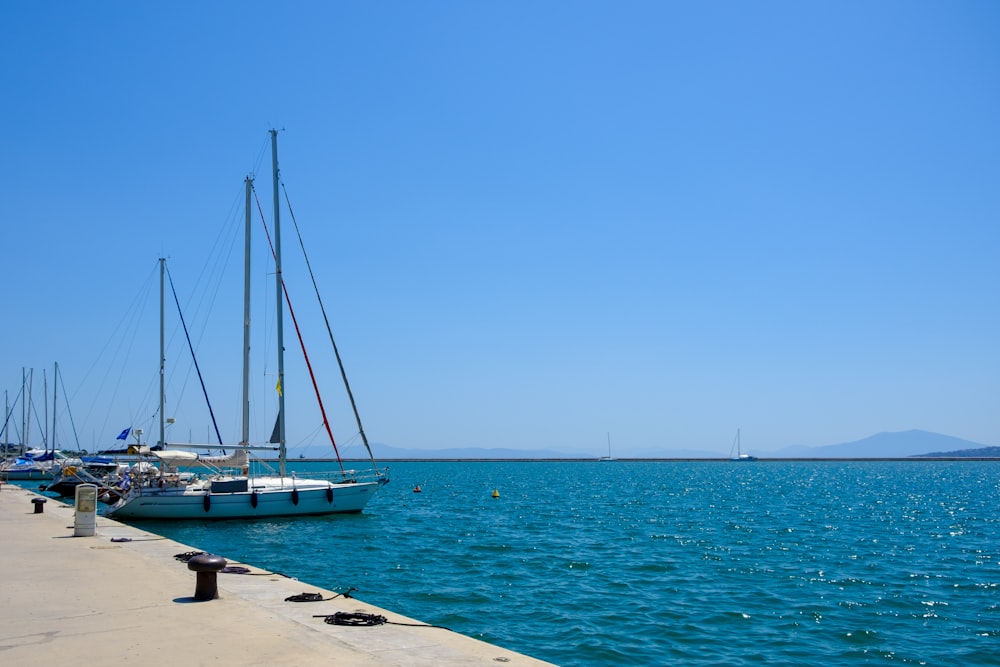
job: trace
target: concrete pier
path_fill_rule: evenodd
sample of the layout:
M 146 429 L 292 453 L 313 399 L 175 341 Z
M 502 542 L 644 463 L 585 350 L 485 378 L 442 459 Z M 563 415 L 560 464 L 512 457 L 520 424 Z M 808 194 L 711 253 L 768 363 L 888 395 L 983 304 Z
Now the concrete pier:
M 388 666 L 469 667 L 477 665 L 543 666 L 547 663 L 369 605 L 357 599 L 340 597 L 322 602 L 285 602 L 286 598 L 303 593 L 320 593 L 325 599 L 336 593 L 230 560 L 228 565 L 250 569 L 248 574 L 219 573 L 217 600 L 195 601 L 196 574 L 173 556 L 198 549 L 98 516 L 95 536 L 74 537 L 74 507 L 49 499 L 44 512 L 36 515 L 32 501 L 38 495 L 6 482 L 0 491 L 0 570 L 5 576 L 0 591 L 0 656 L 7 665 L 118 664 L 167 664 L 229 666 Z M 380 615 L 391 623 L 372 626 L 331 625 L 314 616 L 339 613 Z

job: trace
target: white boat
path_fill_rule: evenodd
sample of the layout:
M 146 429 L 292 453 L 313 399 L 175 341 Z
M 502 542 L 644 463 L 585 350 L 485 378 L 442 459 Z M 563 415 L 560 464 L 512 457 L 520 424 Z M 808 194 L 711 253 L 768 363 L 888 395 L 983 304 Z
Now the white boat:
M 128 471 L 130 466 L 126 463 L 107 456 L 83 456 L 77 459 L 71 459 L 64 461 L 60 471 L 55 475 L 50 483 L 40 485 L 39 489 L 61 497 L 74 497 L 76 487 L 82 484 L 93 484 L 98 486 L 98 499 L 116 500 L 122 495 L 115 490 L 120 482 L 122 475 Z
M 61 466 L 61 460 L 66 457 L 52 450 L 32 449 L 15 458 L 0 465 L 0 475 L 4 480 L 13 481 L 51 480 L 59 470 Z
M 277 150 L 277 130 L 271 130 L 274 201 L 274 254 L 278 301 L 277 314 L 278 388 L 278 417 L 271 441 L 278 445 L 278 474 L 255 474 L 248 464 L 249 441 L 248 360 L 249 354 L 250 234 L 252 178 L 246 180 L 246 247 L 244 294 L 243 434 L 235 453 L 225 457 L 205 457 L 191 451 L 169 449 L 165 442 L 162 394 L 163 337 L 162 332 L 163 262 L 161 258 L 160 296 L 161 300 L 161 365 L 160 448 L 141 448 L 140 453 L 158 462 L 156 475 L 145 474 L 140 470 L 124 478 L 120 486 L 125 495 L 105 512 L 107 516 L 118 519 L 244 519 L 360 512 L 382 484 L 389 482 L 387 470 L 378 469 L 358 418 L 358 426 L 373 467 L 367 471 L 344 470 L 302 478 L 286 473 L 284 360 L 281 256 Z M 197 477 L 186 476 L 179 470 L 202 466 L 209 472 Z
M 757 457 L 749 454 L 745 454 L 741 452 L 740 430 L 738 429 L 730 454 L 730 461 L 743 461 L 747 462 L 752 461 L 756 461 Z
M 51 439 L 47 433 L 49 426 L 48 404 L 46 399 L 45 410 L 45 424 L 44 449 L 35 448 L 29 449 L 13 459 L 0 463 L 0 478 L 13 481 L 50 480 L 59 475 L 61 468 L 69 463 L 67 457 L 58 450 L 55 444 L 56 434 L 56 411 L 58 398 L 59 374 L 59 365 L 54 363 L 54 379 L 53 402 L 51 421 L 52 432 Z M 26 441 L 32 407 L 30 384 L 28 386 L 28 398 L 24 397 L 26 378 L 23 374 L 21 401 L 27 412 L 23 417 L 22 431 Z M 10 410 L 6 408 L 5 431 L 10 417 Z M 45 392 L 47 400 L 47 381 Z M 32 379 L 34 373 L 32 368 Z
M 610 436 L 610 431 L 607 435 L 608 455 L 605 457 L 600 457 L 598 461 L 603 461 L 608 462 L 617 460 L 612 456 L 612 452 Z

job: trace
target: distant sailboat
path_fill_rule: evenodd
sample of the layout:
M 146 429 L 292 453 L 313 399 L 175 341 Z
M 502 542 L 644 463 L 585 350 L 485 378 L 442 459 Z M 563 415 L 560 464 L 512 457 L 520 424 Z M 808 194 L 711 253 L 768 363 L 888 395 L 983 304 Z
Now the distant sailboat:
M 599 461 L 613 461 L 615 460 L 612 454 L 610 435 L 609 431 L 607 437 L 608 451 L 608 455 L 605 457 L 600 457 Z
M 758 457 L 748 454 L 743 454 L 741 451 L 740 430 L 738 429 L 734 443 L 730 453 L 730 460 L 735 461 L 756 461 Z

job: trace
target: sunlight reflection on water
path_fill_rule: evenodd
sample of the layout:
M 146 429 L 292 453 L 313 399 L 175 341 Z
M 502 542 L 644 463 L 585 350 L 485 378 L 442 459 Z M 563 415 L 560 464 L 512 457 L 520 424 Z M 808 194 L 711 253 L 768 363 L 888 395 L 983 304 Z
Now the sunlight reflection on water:
M 899 664 L 967 664 L 1000 652 L 997 642 L 1000 529 L 994 508 L 1000 463 L 981 462 L 623 462 L 395 462 L 392 483 L 381 490 L 362 515 L 254 522 L 192 522 L 147 524 L 150 529 L 187 544 L 298 577 L 334 591 L 355 585 L 362 600 L 562 665 L 754 664 L 767 663 L 842 665 L 889 661 Z

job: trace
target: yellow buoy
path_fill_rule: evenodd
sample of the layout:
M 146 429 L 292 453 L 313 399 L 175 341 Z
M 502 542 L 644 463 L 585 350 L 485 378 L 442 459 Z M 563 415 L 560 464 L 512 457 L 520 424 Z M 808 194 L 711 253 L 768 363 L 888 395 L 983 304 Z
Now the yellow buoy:
M 495 489 L 492 494 L 492 497 L 495 498 L 499 498 L 500 496 L 500 495 L 497 489 Z

